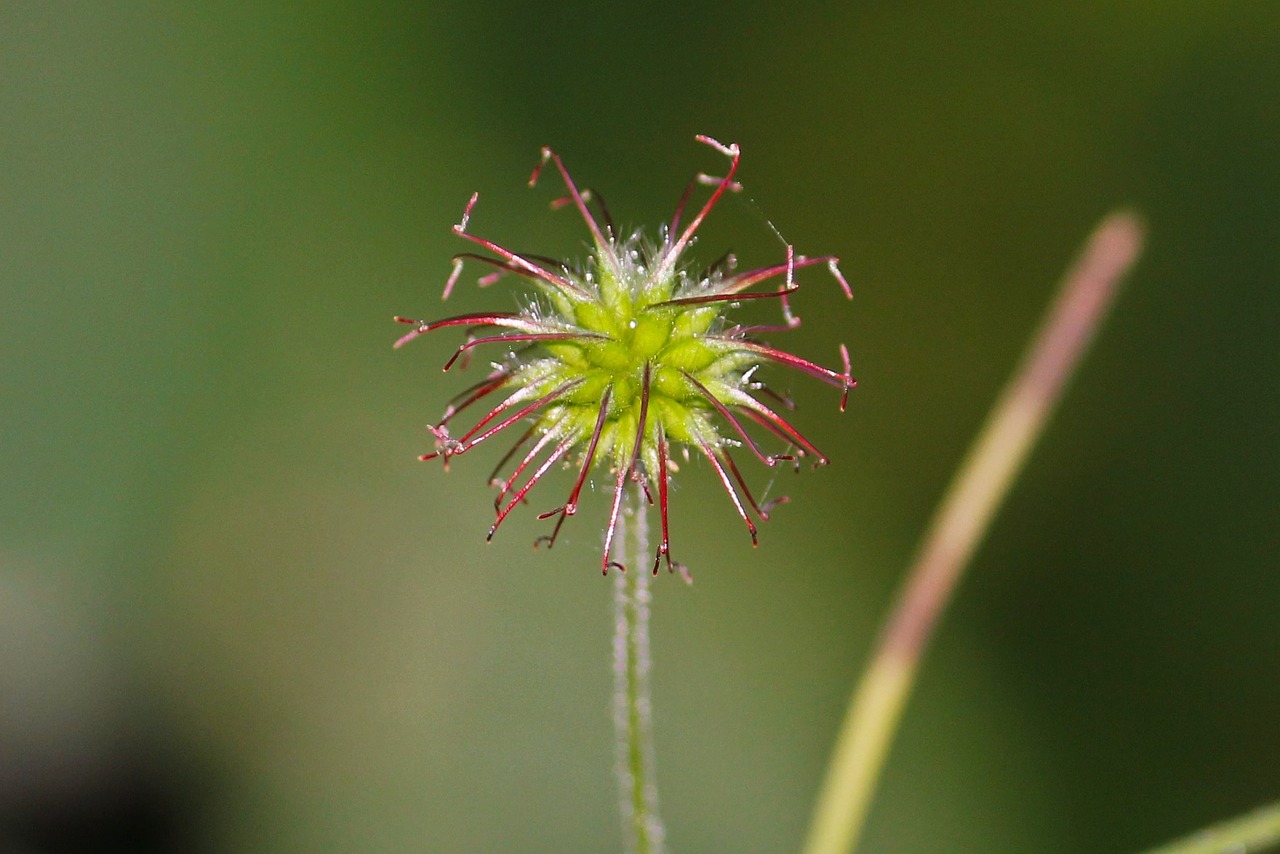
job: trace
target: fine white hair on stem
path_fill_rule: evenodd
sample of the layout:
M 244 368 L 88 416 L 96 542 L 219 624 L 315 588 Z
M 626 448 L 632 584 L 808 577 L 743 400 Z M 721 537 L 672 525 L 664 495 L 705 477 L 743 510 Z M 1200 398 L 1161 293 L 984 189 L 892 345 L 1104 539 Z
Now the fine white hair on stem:
M 658 809 L 650 682 L 651 663 L 649 629 L 651 593 L 648 568 L 649 538 L 645 491 L 639 484 L 629 490 L 625 510 L 619 517 L 615 536 L 620 546 L 620 558 L 625 570 L 614 572 L 613 612 L 615 621 L 614 648 L 614 696 L 615 756 L 623 834 L 629 854 L 661 854 L 664 850 L 664 830 Z

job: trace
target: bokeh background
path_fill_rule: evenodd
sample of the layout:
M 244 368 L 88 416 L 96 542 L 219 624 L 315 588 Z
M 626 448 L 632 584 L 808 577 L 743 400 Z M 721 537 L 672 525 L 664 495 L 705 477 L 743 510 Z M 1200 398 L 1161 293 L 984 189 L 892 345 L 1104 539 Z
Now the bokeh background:
M 795 478 L 752 467 L 751 481 L 791 495 L 753 549 L 705 465 L 689 465 L 673 497 L 674 546 L 697 580 L 657 579 L 654 633 L 659 779 L 674 852 L 796 851 L 849 690 L 932 508 L 1086 234 L 1110 208 L 1131 205 L 1150 223 L 1149 248 L 990 535 L 931 649 L 869 822 L 867 852 L 1130 852 L 1280 797 L 1280 7 L 1274 3 L 866 4 L 461 4 L 7 3 L 0 7 L 0 840 L 3 851 L 549 852 L 618 850 L 610 724 L 610 586 L 595 569 L 604 505 L 595 495 L 553 553 L 531 551 L 536 511 L 559 503 L 566 473 L 486 547 L 495 448 L 459 460 L 451 472 L 415 462 L 447 397 L 471 380 L 439 369 L 457 340 L 445 332 L 393 353 L 393 314 L 427 316 L 517 305 L 507 284 L 479 294 L 466 277 L 448 307 L 439 302 L 451 255 L 467 248 L 449 233 L 471 191 L 481 192 L 472 230 L 526 251 L 580 256 L 586 232 L 570 213 L 547 210 L 554 188 L 523 186 L 541 145 L 550 143 L 628 226 L 662 222 L 691 173 L 723 166 L 694 133 L 742 144 L 745 192 L 718 211 L 698 249 L 707 261 L 731 248 L 748 264 L 783 257 L 770 221 L 804 253 L 839 253 L 857 296 L 847 304 L 822 273 L 801 278 L 803 329 L 781 344 L 828 363 L 846 340 L 860 385 L 842 417 L 830 388 L 788 376 L 801 424 L 834 463 Z

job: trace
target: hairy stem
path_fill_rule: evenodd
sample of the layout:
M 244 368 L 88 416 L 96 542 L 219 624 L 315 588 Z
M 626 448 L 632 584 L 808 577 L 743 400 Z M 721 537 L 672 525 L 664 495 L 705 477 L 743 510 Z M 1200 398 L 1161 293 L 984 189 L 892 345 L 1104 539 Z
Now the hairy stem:
M 1280 845 L 1280 801 L 1257 810 L 1196 832 L 1190 836 L 1148 851 L 1146 854 L 1243 854 L 1270 850 Z
M 1056 404 L 1066 383 L 1110 305 L 1120 279 L 1139 254 L 1144 230 L 1134 215 L 1120 211 L 1104 219 L 1091 236 L 1079 260 L 1065 278 L 1056 301 L 1020 367 L 1006 387 L 944 496 L 849 706 L 815 812 L 805 850 L 806 854 L 847 854 L 859 835 L 874 789 L 928 641 L 971 556 Z
M 614 709 L 616 761 L 624 839 L 631 854 L 661 854 L 664 849 L 664 830 L 658 811 L 649 675 L 651 664 L 649 643 L 650 575 L 646 570 L 649 551 L 646 502 L 643 490 L 637 485 L 628 495 L 624 513 L 620 516 L 617 533 L 623 564 L 629 571 L 615 572 L 614 589 Z

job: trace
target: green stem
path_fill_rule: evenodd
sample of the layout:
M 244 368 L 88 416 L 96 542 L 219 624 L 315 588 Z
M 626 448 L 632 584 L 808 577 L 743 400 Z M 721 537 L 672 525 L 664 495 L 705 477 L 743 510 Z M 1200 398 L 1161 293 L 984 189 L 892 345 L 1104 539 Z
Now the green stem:
M 1002 394 L 952 482 L 936 514 L 868 666 L 854 692 L 815 811 L 805 850 L 806 854 L 847 854 L 860 833 L 877 781 L 929 639 L 970 558 L 1048 418 L 1077 362 L 1106 312 L 1121 277 L 1136 258 L 1143 240 L 1143 227 L 1131 213 L 1109 215 L 1095 230 L 1076 265 L 1068 272 L 1057 299 L 1019 369 Z
M 1186 838 L 1149 850 L 1145 854 L 1242 854 L 1260 852 L 1280 845 L 1280 801 L 1245 815 L 1234 818 L 1197 832 Z
M 633 854 L 660 854 L 664 849 L 664 830 L 658 811 L 649 675 L 651 663 L 649 644 L 650 576 L 645 569 L 649 551 L 646 503 L 642 489 L 638 486 L 629 493 L 616 535 L 623 563 L 630 571 L 615 572 L 614 591 L 615 634 L 614 639 L 614 714 L 620 805 L 627 850 Z

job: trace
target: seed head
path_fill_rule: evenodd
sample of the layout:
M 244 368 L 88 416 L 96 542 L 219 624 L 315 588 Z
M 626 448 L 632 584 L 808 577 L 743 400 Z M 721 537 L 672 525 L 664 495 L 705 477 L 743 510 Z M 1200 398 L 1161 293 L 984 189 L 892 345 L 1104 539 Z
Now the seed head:
M 484 378 L 454 398 L 432 430 L 436 448 L 419 459 L 449 461 L 514 426 L 517 439 L 490 476 L 498 493 L 488 539 L 551 469 L 563 463 L 577 467 L 577 476 L 565 504 L 538 516 L 556 520 L 550 533 L 534 542 L 552 547 L 565 520 L 576 513 L 583 486 L 594 468 L 608 469 L 614 484 L 601 567 L 626 569 L 611 557 L 623 491 L 632 480 L 660 510 L 661 540 L 652 568 L 685 569 L 670 558 L 667 499 L 676 448 L 705 455 L 756 544 L 757 530 L 750 513 L 763 520 L 786 498 L 757 502 L 729 451 L 743 447 L 767 466 L 828 463 L 828 459 L 777 411 L 794 405 L 754 377 L 759 367 L 769 363 L 798 370 L 839 389 L 841 411 L 853 386 L 846 347 L 840 344 L 840 372 L 767 345 L 759 336 L 794 329 L 801 323 L 789 307 L 797 269 L 824 264 L 849 298 L 852 294 L 834 256 L 805 257 L 788 245 L 783 263 L 738 273 L 729 254 L 700 272 L 683 259 L 701 224 L 726 191 L 736 191 L 740 148 L 697 136 L 731 161 L 723 178 L 697 174 L 682 194 L 671 221 L 652 242 L 639 232 L 620 238 L 599 195 L 577 188 L 558 155 L 546 148 L 528 183 L 534 186 L 544 165 L 553 161 L 569 192 L 552 206 L 575 205 L 593 238 L 586 261 L 578 267 L 540 256 L 512 252 L 467 230 L 478 195 L 473 194 L 453 232 L 488 252 L 457 254 L 443 294 L 447 299 L 467 260 L 495 268 L 478 281 L 484 287 L 511 273 L 532 284 L 537 296 L 523 312 L 465 314 L 434 321 L 395 318 L 415 328 L 395 342 L 397 348 L 427 332 L 450 327 L 464 328 L 467 338 L 443 366 L 446 371 L 480 346 L 495 345 L 502 352 Z M 774 299 L 781 306 L 781 325 L 735 326 L 725 316 L 741 302 Z M 486 398 L 501 400 L 469 428 L 455 436 L 450 427 L 457 414 Z M 680 221 L 697 186 L 712 186 L 711 195 L 686 226 Z M 783 443 L 780 453 L 767 453 L 753 434 Z M 587 206 L 594 200 L 601 216 L 598 221 Z M 777 289 L 752 290 L 775 280 Z M 519 457 L 505 476 L 498 474 Z

